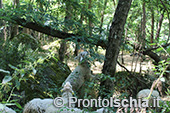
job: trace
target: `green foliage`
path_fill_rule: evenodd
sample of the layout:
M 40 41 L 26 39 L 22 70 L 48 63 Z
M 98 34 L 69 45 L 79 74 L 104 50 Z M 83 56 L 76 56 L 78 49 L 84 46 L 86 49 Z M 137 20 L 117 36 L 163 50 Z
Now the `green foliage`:
M 59 62 L 57 58 L 55 58 L 54 54 L 48 51 L 42 51 L 39 47 L 38 43 L 33 39 L 31 39 L 28 35 L 21 34 L 17 36 L 20 37 L 12 40 L 13 41 L 5 41 L 4 43 L 3 39 L 0 43 L 1 45 L 0 52 L 0 63 L 1 61 L 0 70 L 0 97 L 1 103 L 11 105 L 20 112 L 24 104 L 28 101 L 36 97 L 43 98 L 51 97 L 53 98 L 60 94 L 60 92 L 59 91 L 62 83 L 68 75 L 69 75 L 70 71 L 68 66 L 64 64 Z M 20 35 L 22 38 L 21 40 Z
M 93 42 L 97 43 L 98 40 L 107 39 L 111 22 L 112 22 L 113 16 L 118 0 L 108 1 L 105 11 L 103 12 L 105 0 L 93 0 L 90 5 L 89 0 L 26 0 L 21 0 L 18 7 L 14 6 L 12 0 L 3 0 L 3 9 L 0 9 L 0 20 L 5 20 L 13 23 L 12 17 L 14 19 L 21 18 L 26 20 L 26 22 L 33 22 L 43 26 L 49 26 L 54 29 L 76 34 L 80 35 L 79 36 L 67 38 L 80 46 L 80 48 L 90 51 L 91 57 L 87 58 L 93 65 L 95 60 L 102 62 L 104 61 L 104 56 L 99 55 L 100 48 L 94 47 Z M 26 88 L 33 88 L 27 91 L 30 97 L 27 97 L 26 101 L 38 95 L 43 98 L 56 96 L 59 92 L 58 90 L 62 82 L 67 76 L 66 76 L 70 71 L 68 67 L 62 63 L 58 62 L 57 57 L 52 54 L 53 50 L 49 52 L 41 51 L 40 44 L 38 40 L 28 34 L 20 33 L 11 41 L 0 41 L 0 80 L 1 84 L 0 95 L 0 100 L 5 103 L 14 103 L 20 110 L 22 107 L 18 102 L 20 98 L 22 98 L 21 92 L 17 93 L 15 92 L 22 91 Z M 166 41 L 168 34 L 168 22 L 167 20 L 168 14 L 164 12 L 165 21 L 163 21 L 162 27 L 160 33 L 160 37 L 158 37 L 158 41 L 154 40 L 154 43 L 150 44 L 151 15 L 151 9 L 153 9 L 155 21 L 154 34 L 156 34 L 160 15 L 165 9 L 160 1 L 152 0 L 135 0 L 132 4 L 125 27 L 127 32 L 123 38 L 132 38 L 126 43 L 121 42 L 124 49 L 131 52 L 132 48 L 129 44 L 133 45 L 140 44 L 140 39 L 142 39 L 141 22 L 142 24 L 142 6 L 143 2 L 146 2 L 146 33 L 146 37 L 145 41 L 146 45 L 143 49 L 159 46 L 161 47 L 152 51 L 159 55 L 166 54 L 169 58 L 170 46 L 164 48 L 160 46 L 167 43 Z M 139 81 L 128 73 L 126 72 L 118 72 L 115 77 L 112 77 L 101 74 L 97 78 L 104 80 L 108 79 L 115 82 L 114 90 L 121 93 L 120 99 L 131 95 L 135 95 L 140 88 L 143 88 L 142 83 L 137 83 Z M 91 98 L 90 91 L 94 88 L 94 92 L 100 91 L 98 81 L 98 79 L 84 84 L 86 86 L 84 98 Z M 164 71 L 167 65 L 169 65 L 169 59 L 161 61 L 157 67 L 155 67 L 156 74 L 159 75 Z M 30 94 L 32 89 L 36 90 L 37 89 L 44 91 L 41 96 L 39 91 L 32 95 Z M 137 72 L 134 76 L 141 77 L 146 82 L 150 80 L 145 76 L 140 76 Z M 103 26 L 100 28 L 102 12 L 104 13 L 104 17 Z M 164 1 L 169 12 L 169 0 Z M 6 23 L 8 28 L 11 24 Z M 46 89 L 39 88 L 39 86 L 43 87 Z M 91 45 L 87 43 L 91 41 Z M 166 106 L 164 110 L 167 110 Z M 91 8 L 88 6 L 91 5 Z
M 170 112 L 170 102 L 168 101 L 163 102 L 165 103 L 160 103 L 162 108 L 163 108 L 161 111 L 161 113 L 166 113 Z M 170 96 L 170 90 L 168 89 L 167 88 L 167 92 L 166 92 L 168 96 L 169 99 Z
M 0 59 L 1 64 L 0 67 L 0 71 L 1 75 L 0 80 L 0 95 L 1 93 L 0 99 L 2 103 L 5 103 L 9 105 L 15 105 L 20 109 L 22 109 L 21 105 L 18 103 L 19 98 L 21 98 L 21 96 L 15 92 L 15 91 L 20 89 L 21 85 L 21 81 L 26 81 L 25 74 L 28 73 L 32 73 L 32 71 L 35 75 L 35 71 L 33 71 L 35 64 L 34 65 L 32 61 L 27 61 L 29 62 L 28 64 L 23 62 L 25 58 L 26 61 L 26 57 L 29 53 L 33 54 L 32 53 L 33 50 L 29 48 L 29 44 L 28 43 L 28 47 L 24 44 L 20 43 L 20 44 L 10 41 L 5 41 L 4 43 L 3 39 L 0 44 L 1 45 L 0 54 L 1 52 Z M 34 57 L 39 58 L 35 56 L 34 56 L 32 58 Z M 29 58 L 31 58 L 30 56 Z
M 167 59 L 161 60 L 158 64 L 153 70 L 154 70 L 156 75 L 158 75 L 158 79 L 156 80 L 161 80 L 162 82 L 169 83 L 169 77 L 168 77 L 170 72 L 169 72 L 168 68 L 170 65 L 170 61 L 169 63 L 170 59 L 168 57 Z M 161 113 L 168 112 L 170 111 L 169 107 L 170 109 L 170 102 L 166 100 L 165 99 L 164 103 L 161 103 L 161 109 L 162 107 Z M 170 56 L 170 54 L 164 49 L 166 48 L 164 48 L 159 44 L 160 47 L 155 51 L 160 51 L 158 52 L 163 51 L 164 51 L 164 53 L 168 56 Z M 168 88 L 167 87 L 166 95 L 167 93 L 167 98 L 169 98 L 170 96 L 170 92 Z

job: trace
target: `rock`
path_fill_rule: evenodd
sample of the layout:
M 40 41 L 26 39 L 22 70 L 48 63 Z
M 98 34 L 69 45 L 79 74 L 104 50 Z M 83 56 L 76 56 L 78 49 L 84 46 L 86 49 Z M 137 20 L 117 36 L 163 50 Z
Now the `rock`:
M 59 94 L 61 85 L 67 77 L 71 71 L 67 65 L 55 60 L 52 57 L 51 59 L 38 66 L 36 75 L 28 75 L 27 78 L 26 82 L 22 81 L 21 84 L 21 89 L 20 91 L 25 94 L 21 100 L 22 104 L 24 104 L 29 101 L 33 99 L 34 98 L 49 98 L 51 95 L 55 97 Z

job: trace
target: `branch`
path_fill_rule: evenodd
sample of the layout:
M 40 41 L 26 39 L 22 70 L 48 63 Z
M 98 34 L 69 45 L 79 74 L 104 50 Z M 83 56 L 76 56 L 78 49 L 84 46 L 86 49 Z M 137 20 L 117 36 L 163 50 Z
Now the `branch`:
M 131 73 L 126 67 L 119 63 L 121 62 L 117 61 L 118 65 L 125 69 L 130 75 L 134 77 L 141 82 L 145 84 L 146 84 L 146 82 L 140 79 Z
M 162 0 L 160 0 L 161 3 L 167 12 L 169 14 L 168 10 Z
M 163 76 L 163 75 L 167 69 L 169 67 L 167 66 L 166 66 L 159 77 L 156 81 L 152 86 L 150 90 L 151 90 L 147 98 L 149 99 L 151 96 L 154 89 L 154 88 Z
M 158 47 L 150 48 L 146 49 L 146 47 L 142 53 L 143 55 L 147 55 L 151 58 L 157 63 L 160 61 L 161 61 L 160 55 L 159 57 L 156 53 L 155 53 L 151 50 L 155 50 L 159 48 L 160 46 L 156 46 Z M 134 46 L 136 45 L 134 44 L 127 43 L 130 45 L 137 51 L 139 50 L 139 48 Z M 170 45 L 170 43 L 168 43 L 164 45 L 160 45 L 165 48 L 166 47 Z
M 160 17 L 157 30 L 156 34 L 155 39 L 158 40 L 160 33 L 161 28 L 164 16 L 164 10 L 163 12 L 160 16 Z
M 156 46 L 158 47 L 149 48 L 144 51 L 147 51 L 155 50 L 159 48 L 160 48 L 160 46 Z M 165 47 L 164 48 L 170 45 L 170 43 L 168 43 L 164 45 L 161 45 L 161 47 Z
M 159 61 L 161 61 L 161 59 L 157 54 L 152 51 L 143 51 L 143 55 L 147 55 L 151 58 L 158 64 Z
M 169 12 L 167 8 L 163 2 L 162 0 L 160 0 L 160 1 L 164 8 L 167 12 L 167 16 L 169 21 L 169 33 L 167 41 L 168 42 L 170 38 L 170 21 Z
M 118 65 L 125 69 L 130 75 L 131 73 L 126 67 L 119 63 L 121 62 L 117 61 Z
M 158 46 L 156 47 L 147 49 L 143 51 L 143 55 L 147 55 L 153 59 L 154 59 L 154 60 L 157 64 L 160 60 L 161 61 L 160 55 L 159 57 L 156 53 L 155 54 L 152 50 L 158 49 L 160 47 Z M 170 45 L 170 43 L 166 44 L 161 46 L 164 47 L 164 48 Z
M 43 33 L 49 35 L 53 37 L 56 37 L 62 39 L 67 39 L 68 41 L 72 41 L 76 39 L 73 37 L 79 37 L 81 38 L 76 38 L 77 42 L 83 42 L 94 45 L 99 46 L 100 46 L 105 49 L 106 47 L 106 41 L 104 40 L 97 39 L 97 40 L 94 38 L 89 37 L 83 38 L 82 39 L 82 35 L 70 33 L 63 32 L 59 30 L 57 30 L 48 26 L 37 24 L 39 23 L 33 22 L 28 22 L 24 19 L 16 17 L 13 17 L 11 18 L 13 23 L 17 24 L 30 29 Z
M 17 24 L 30 29 L 43 33 L 51 36 L 61 38 L 59 39 L 64 39 L 74 36 L 76 36 L 76 34 L 61 32 L 63 31 L 56 30 L 48 26 L 46 26 L 40 25 L 34 22 L 28 22 L 24 19 L 18 18 L 16 17 L 11 19 Z

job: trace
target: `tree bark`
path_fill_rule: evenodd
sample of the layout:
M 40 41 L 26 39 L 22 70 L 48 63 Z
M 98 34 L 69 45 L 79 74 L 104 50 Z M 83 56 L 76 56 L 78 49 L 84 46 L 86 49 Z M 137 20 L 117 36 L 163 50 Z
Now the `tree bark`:
M 2 9 L 2 0 L 0 0 L 0 9 Z
M 74 52 L 74 56 L 77 56 L 79 51 L 79 45 L 80 44 L 76 43 Z
M 167 13 L 167 15 L 169 23 L 169 32 L 167 42 L 167 44 L 170 38 L 170 20 L 169 11 L 162 0 L 160 0 L 160 1 Z M 168 4 L 167 1 L 166 2 L 165 0 L 166 4 Z
M 154 35 L 154 11 L 152 7 L 151 9 L 151 20 L 152 22 L 151 27 L 151 31 L 150 42 L 153 43 Z
M 13 39 L 15 36 L 16 35 L 18 34 L 18 25 L 14 24 L 11 25 L 11 30 L 10 39 Z M 15 0 L 13 1 L 14 7 L 18 8 L 19 6 L 19 0 Z
M 0 30 L 0 38 L 4 38 L 3 30 Z M 4 25 L 3 20 L 0 20 L 0 27 Z M 0 0 L 0 9 L 2 9 L 2 0 Z
M 106 49 L 105 59 L 103 68 L 102 73 L 106 75 L 110 75 L 112 78 L 115 74 L 116 70 L 117 58 L 120 50 L 120 46 L 122 38 L 122 35 L 124 31 L 124 26 L 126 22 L 126 17 L 127 19 L 128 14 L 131 4 L 132 0 L 119 0 L 118 5 L 116 9 L 116 11 L 110 29 L 108 40 L 108 45 Z M 100 86 L 101 86 L 100 90 L 101 89 L 104 87 L 103 91 L 100 91 L 100 95 L 103 99 L 105 97 L 110 93 L 112 93 L 113 89 L 113 81 L 111 79 L 107 79 L 103 81 L 102 80 Z M 101 93 L 104 92 L 106 93 Z
M 88 21 L 89 25 L 89 35 L 91 38 L 92 34 L 92 21 L 91 17 L 88 17 L 89 23 Z M 92 4 L 92 0 L 89 0 L 88 9 L 89 10 L 91 10 Z
M 65 57 L 65 54 L 67 50 L 67 45 L 65 40 L 62 40 L 60 44 L 59 54 L 59 58 L 61 62 L 63 62 Z
M 145 5 L 145 1 L 143 0 L 143 12 L 142 25 L 142 38 L 141 36 L 142 40 L 141 38 L 142 46 L 143 49 L 145 47 L 145 43 L 146 31 L 146 14 Z
M 100 33 L 98 34 L 101 34 L 101 31 L 103 30 L 101 30 L 103 26 L 104 16 L 105 11 L 107 3 L 107 0 L 105 0 L 104 3 L 103 11 L 101 11 L 101 16 L 100 27 L 99 27 L 100 29 Z
M 160 17 L 157 30 L 155 38 L 158 42 L 158 40 L 160 33 L 161 28 L 164 16 L 164 12 L 163 12 Z
M 62 40 L 60 44 L 59 54 L 59 58 L 61 62 L 63 62 L 65 57 L 65 55 L 67 51 L 67 41 L 66 40 Z M 70 5 L 70 4 L 67 3 L 67 0 L 66 2 L 66 13 L 65 20 L 65 24 L 69 23 L 68 22 L 71 18 L 71 14 L 69 14 L 73 12 L 69 11 L 72 9 Z M 66 28 L 65 31 L 66 32 L 67 32 Z M 64 25 L 66 26 L 68 25 Z
M 82 40 L 81 38 L 76 38 L 78 39 L 72 38 L 70 37 L 75 36 L 81 36 L 80 34 L 76 34 L 64 32 L 59 30 L 57 30 L 49 26 L 43 25 L 41 25 L 35 22 L 27 22 L 26 20 L 15 16 L 14 18 L 14 16 L 10 19 L 14 21 L 10 21 L 14 23 L 22 26 L 36 31 L 49 35 L 53 37 L 56 37 L 62 39 L 66 39 L 69 41 L 78 40 L 76 41 L 81 42 Z M 96 40 L 95 38 L 93 39 L 94 38 L 90 39 L 91 40 L 94 40 L 92 41 L 88 41 L 90 40 L 88 38 L 89 38 L 91 37 L 87 37 L 83 38 L 83 42 L 94 45 L 99 46 L 103 47 L 101 48 L 106 48 L 107 44 L 106 46 L 106 42 L 105 40 L 101 40 L 101 39 L 97 41 Z M 5 16 L 5 14 L 2 15 Z M 68 37 L 70 39 L 67 39 Z

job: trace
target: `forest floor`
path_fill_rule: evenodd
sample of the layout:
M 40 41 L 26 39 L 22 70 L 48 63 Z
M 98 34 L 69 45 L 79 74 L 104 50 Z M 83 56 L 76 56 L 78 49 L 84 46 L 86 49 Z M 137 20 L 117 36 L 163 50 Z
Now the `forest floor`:
M 142 61 L 141 65 L 140 67 L 140 61 L 141 59 L 139 56 L 139 55 L 130 56 L 130 54 L 125 54 L 124 56 L 123 54 L 124 64 L 122 64 L 122 59 L 121 55 L 119 55 L 118 60 L 118 61 L 130 71 L 140 72 L 140 70 L 140 68 L 141 67 L 141 71 L 142 70 L 141 72 L 150 71 L 152 71 L 154 64 L 153 66 L 151 59 L 150 61 L 149 57 L 146 57 L 146 59 L 143 63 Z M 91 69 L 95 75 L 96 74 L 101 73 L 103 66 L 104 62 L 103 64 L 104 60 L 101 64 L 99 61 L 95 61 L 94 64 L 96 65 L 92 65 L 91 68 Z M 68 60 L 67 63 L 71 70 L 72 71 L 74 70 L 78 63 L 76 60 L 70 59 L 72 60 Z M 118 73 L 118 71 L 124 71 L 125 69 L 121 67 L 118 64 L 116 68 Z
M 141 69 L 142 71 L 141 70 L 142 73 L 146 73 L 146 72 L 150 74 L 151 76 L 153 73 L 152 69 L 154 68 L 154 64 L 153 66 L 152 61 L 149 57 L 146 57 L 145 61 L 141 63 L 140 61 L 141 59 L 139 55 L 130 56 L 130 54 L 125 54 L 124 56 L 123 54 L 124 64 L 122 64 L 122 56 L 120 55 L 119 54 L 118 61 L 130 71 L 140 72 L 140 71 Z M 103 65 L 104 64 L 97 61 L 94 62 L 95 65 L 92 65 L 91 68 L 92 72 L 93 70 L 93 74 L 98 74 L 102 72 Z M 71 70 L 72 72 L 78 64 L 78 62 L 76 60 L 72 59 L 70 60 L 68 60 L 67 63 Z M 125 71 L 125 69 L 121 67 L 117 64 L 116 70 L 118 71 L 116 72 L 121 71 Z M 170 101 L 170 97 L 169 97 L 165 96 L 167 97 L 162 98 L 162 100 Z

